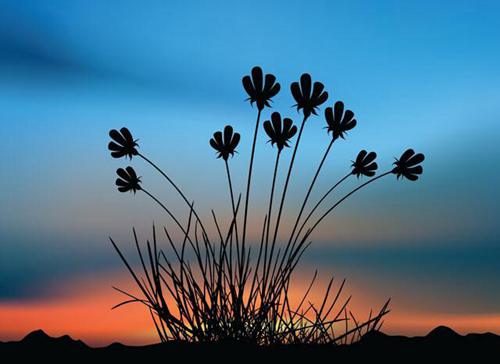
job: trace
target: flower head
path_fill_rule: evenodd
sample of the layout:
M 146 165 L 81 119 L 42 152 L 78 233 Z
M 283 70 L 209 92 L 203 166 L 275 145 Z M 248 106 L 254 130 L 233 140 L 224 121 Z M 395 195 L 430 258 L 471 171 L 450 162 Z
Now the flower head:
M 346 132 L 352 129 L 356 126 L 356 120 L 354 117 L 354 113 L 350 110 L 346 110 L 344 113 L 344 105 L 342 101 L 337 101 L 334 106 L 334 110 L 330 107 L 325 109 L 325 116 L 327 124 L 328 133 L 332 132 L 333 139 L 335 140 L 340 137 L 344 140 Z
M 320 82 L 314 82 L 311 93 L 311 89 L 312 83 L 311 76 L 306 73 L 301 75 L 300 82 L 300 87 L 298 82 L 293 82 L 291 85 L 291 91 L 293 96 L 297 103 L 293 106 L 296 106 L 298 111 L 302 109 L 305 117 L 309 117 L 312 112 L 316 116 L 316 109 L 327 100 L 328 96 L 328 92 L 323 92 L 325 86 Z
M 352 166 L 353 167 L 352 174 L 359 178 L 362 175 L 369 177 L 375 176 L 375 171 L 377 170 L 378 166 L 376 162 L 374 162 L 377 156 L 375 152 L 368 153 L 365 149 L 359 152 L 359 153 L 355 161 L 353 161 Z
M 242 83 L 245 90 L 250 97 L 246 100 L 250 100 L 251 104 L 256 103 L 259 110 L 263 110 L 265 106 L 270 107 L 269 101 L 280 91 L 280 84 L 276 82 L 276 77 L 271 74 L 266 74 L 264 78 L 261 67 L 255 66 L 251 72 L 251 76 L 243 76 Z
M 218 153 L 218 158 L 223 158 L 226 162 L 230 155 L 234 155 L 235 150 L 240 140 L 240 134 L 236 132 L 233 135 L 233 128 L 229 125 L 224 128 L 224 137 L 222 136 L 222 132 L 218 131 L 213 134 L 213 138 L 210 140 L 210 144 Z
M 121 193 L 122 192 L 133 191 L 135 195 L 137 190 L 142 190 L 140 185 L 141 181 L 132 167 L 129 166 L 125 169 L 121 168 L 117 169 L 116 173 L 120 177 L 117 178 L 115 183 Z
M 284 147 L 289 147 L 289 142 L 291 138 L 295 135 L 297 131 L 297 127 L 293 125 L 292 120 L 288 118 L 284 118 L 282 123 L 281 115 L 277 112 L 273 112 L 271 116 L 271 121 L 268 120 L 263 123 L 266 134 L 270 137 L 270 141 L 272 145 L 276 144 L 280 152 Z
M 116 158 L 120 158 L 124 156 L 128 156 L 131 160 L 132 156 L 138 155 L 138 152 L 136 148 L 138 145 L 136 140 L 134 140 L 129 130 L 125 126 L 118 131 L 116 129 L 112 129 L 109 134 L 113 141 L 108 144 L 108 148 L 111 152 L 112 157 Z
M 398 179 L 402 177 L 406 178 L 412 181 L 416 181 L 418 179 L 418 175 L 422 174 L 424 168 L 419 164 L 423 162 L 425 158 L 422 153 L 415 154 L 414 149 L 407 149 L 401 156 L 394 164 L 396 166 L 392 171 L 392 173 L 396 174 Z

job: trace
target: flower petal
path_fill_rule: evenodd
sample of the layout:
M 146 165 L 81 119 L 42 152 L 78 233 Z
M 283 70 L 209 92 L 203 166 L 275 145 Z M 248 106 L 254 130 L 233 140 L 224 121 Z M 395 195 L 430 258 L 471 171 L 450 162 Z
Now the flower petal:
M 340 124 L 341 121 L 343 116 L 344 110 L 344 105 L 342 101 L 337 101 L 334 106 L 335 109 L 334 118 L 336 124 Z
M 425 158 L 423 154 L 421 153 L 419 153 L 409 158 L 406 164 L 409 167 L 414 166 L 423 162 Z
M 311 86 L 312 82 L 311 77 L 308 73 L 305 73 L 301 75 L 300 81 L 302 93 L 304 99 L 310 99 L 311 91 Z
M 123 126 L 120 130 L 121 133 L 124 137 L 126 141 L 133 143 L 133 139 L 132 135 L 129 130 L 128 128 L 124 127 Z
M 323 83 L 319 82 L 315 82 L 313 88 L 313 92 L 311 96 L 311 99 L 317 99 L 323 91 L 324 90 L 324 86 Z
M 254 99 L 256 96 L 255 90 L 253 84 L 252 84 L 250 76 L 249 77 L 248 75 L 243 77 L 242 82 L 244 88 L 247 93 L 250 97 L 252 99 Z
M 266 92 L 271 89 L 274 84 L 276 80 L 276 78 L 274 75 L 270 74 L 266 74 L 265 77 L 265 82 L 263 91 Z
M 366 165 L 370 164 L 372 162 L 376 159 L 377 155 L 375 152 L 370 152 L 364 159 L 363 163 Z
M 315 104 L 315 106 L 318 106 L 322 104 L 327 101 L 328 97 L 328 93 L 326 92 L 324 92 L 317 100 Z
M 252 80 L 254 85 L 255 91 L 258 93 L 262 92 L 263 88 L 263 73 L 261 68 L 257 66 L 253 68 L 251 72 L 252 76 Z
M 233 133 L 233 129 L 231 126 L 227 125 L 224 129 L 224 145 L 226 146 L 230 145 Z
M 125 139 L 116 129 L 112 129 L 111 131 L 110 129 L 109 135 L 111 138 L 119 144 L 123 145 L 126 144 L 126 140 Z
M 300 88 L 298 82 L 293 82 L 290 87 L 292 95 L 297 103 L 298 104 L 302 102 L 302 96 Z
M 108 150 L 113 151 L 121 151 L 123 150 L 123 146 L 121 146 L 112 141 L 108 143 Z
M 275 138 L 275 135 L 274 130 L 271 125 L 271 122 L 268 120 L 264 122 L 263 126 L 266 133 L 270 138 L 272 140 L 276 139 Z
M 122 168 L 118 168 L 116 172 L 118 176 L 119 176 L 123 179 L 127 181 L 128 179 L 129 181 L 129 176 L 126 171 Z

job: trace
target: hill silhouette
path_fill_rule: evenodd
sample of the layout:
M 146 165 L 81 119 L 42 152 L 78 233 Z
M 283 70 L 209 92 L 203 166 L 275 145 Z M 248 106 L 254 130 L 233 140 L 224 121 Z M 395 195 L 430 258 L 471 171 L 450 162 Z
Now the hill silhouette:
M 127 346 L 119 343 L 115 343 L 105 347 L 93 348 L 79 340 L 75 340 L 67 335 L 55 338 L 48 335 L 41 330 L 34 331 L 18 342 L 8 342 L 0 343 L 0 358 L 8 357 L 21 359 L 31 357 L 71 360 L 76 358 L 98 360 L 149 360 L 182 358 L 183 360 L 198 359 L 215 359 L 219 361 L 258 358 L 282 360 L 314 360 L 326 357 L 335 360 L 347 359 L 351 361 L 374 359 L 395 362 L 411 360 L 439 360 L 444 361 L 469 359 L 477 362 L 482 358 L 492 358 L 500 351 L 500 336 L 490 333 L 461 335 L 447 327 L 439 326 L 425 336 L 417 337 L 394 336 L 375 331 L 366 334 L 360 341 L 350 345 L 284 345 L 261 347 L 233 342 L 213 344 L 200 344 L 177 342 L 172 342 L 142 346 Z

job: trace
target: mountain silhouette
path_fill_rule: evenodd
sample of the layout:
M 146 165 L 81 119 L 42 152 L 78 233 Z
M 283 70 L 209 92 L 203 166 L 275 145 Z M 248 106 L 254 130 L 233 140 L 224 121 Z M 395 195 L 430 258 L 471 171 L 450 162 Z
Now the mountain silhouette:
M 500 351 L 500 336 L 490 333 L 461 335 L 446 326 L 440 326 L 430 331 L 426 336 L 412 337 L 388 335 L 377 331 L 369 332 L 356 343 L 349 345 L 281 345 L 262 347 L 249 344 L 235 343 L 221 343 L 217 344 L 172 342 L 142 346 L 129 346 L 118 343 L 114 343 L 106 347 L 94 348 L 88 346 L 82 341 L 73 339 L 67 335 L 55 338 L 48 335 L 42 330 L 33 331 L 18 342 L 0 342 L 0 358 L 8 357 L 27 358 L 35 355 L 39 358 L 53 358 L 69 360 L 75 359 L 122 360 L 142 360 L 173 359 L 177 358 L 185 360 L 202 358 L 232 361 L 239 358 L 294 360 L 313 360 L 328 357 L 332 360 L 348 359 L 354 362 L 376 358 L 391 362 L 397 362 L 417 359 L 426 361 L 438 359 L 444 361 L 470 359 L 476 362 L 482 358 L 491 358 Z
M 434 338 L 440 340 L 446 339 L 449 340 L 459 339 L 460 335 L 450 328 L 445 326 L 438 326 L 429 332 L 427 336 L 429 338 Z
M 58 346 L 70 348 L 78 349 L 89 348 L 86 344 L 80 340 L 76 340 L 72 339 L 69 335 L 64 335 L 60 337 L 52 337 L 48 335 L 42 330 L 35 330 L 27 335 L 21 340 L 20 344 L 31 346 L 37 346 L 41 347 L 46 346 Z

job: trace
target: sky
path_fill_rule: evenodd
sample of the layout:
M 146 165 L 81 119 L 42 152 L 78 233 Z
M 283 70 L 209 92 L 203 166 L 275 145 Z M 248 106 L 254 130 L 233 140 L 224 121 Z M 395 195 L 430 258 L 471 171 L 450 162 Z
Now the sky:
M 18 339 L 33 329 L 42 328 L 52 334 L 69 334 L 98 346 L 112 342 L 143 343 L 157 340 L 146 313 L 139 307 L 110 310 L 121 299 L 110 286 L 131 284 L 107 237 L 112 236 L 131 254 L 133 225 L 144 238 L 150 235 L 152 223 L 167 224 L 164 213 L 142 195 L 119 194 L 114 187 L 115 169 L 131 163 L 147 186 L 181 214 L 186 212 L 181 201 L 147 165 L 138 161 L 112 160 L 107 150 L 108 130 L 127 126 L 139 140 L 141 152 L 165 168 L 209 219 L 212 207 L 225 219 L 230 213 L 224 166 L 207 143 L 213 132 L 230 123 L 242 136 L 237 155 L 229 161 L 237 192 L 243 192 L 256 112 L 246 100 L 241 80 L 256 64 L 276 76 L 282 87 L 271 108 L 300 123 L 288 86 L 305 72 L 324 84 L 330 96 L 318 116 L 307 121 L 285 209 L 284 228 L 289 228 L 330 137 L 326 134 L 323 108 L 341 100 L 355 112 L 358 125 L 344 141 L 336 142 L 317 183 L 312 201 L 348 171 L 359 149 L 376 150 L 381 171 L 386 169 L 408 146 L 426 155 L 423 177 L 415 183 L 385 177 L 347 201 L 316 231 L 297 278 L 299 287 L 317 268 L 322 277 L 346 278 L 359 311 L 379 306 L 390 296 L 392 311 L 384 326 L 389 333 L 423 334 L 439 324 L 446 324 L 461 332 L 490 331 L 500 333 L 500 226 L 500 179 L 498 142 L 500 135 L 500 28 L 496 25 L 500 4 L 495 1 L 273 1 L 166 1 L 4 1 L 0 1 L 0 193 L 0 340 Z M 266 207 L 275 153 L 261 132 L 257 147 L 249 221 L 249 240 L 256 240 Z M 358 182 L 352 178 L 342 191 L 347 192 Z M 271 110 L 266 109 L 262 117 L 268 120 Z

